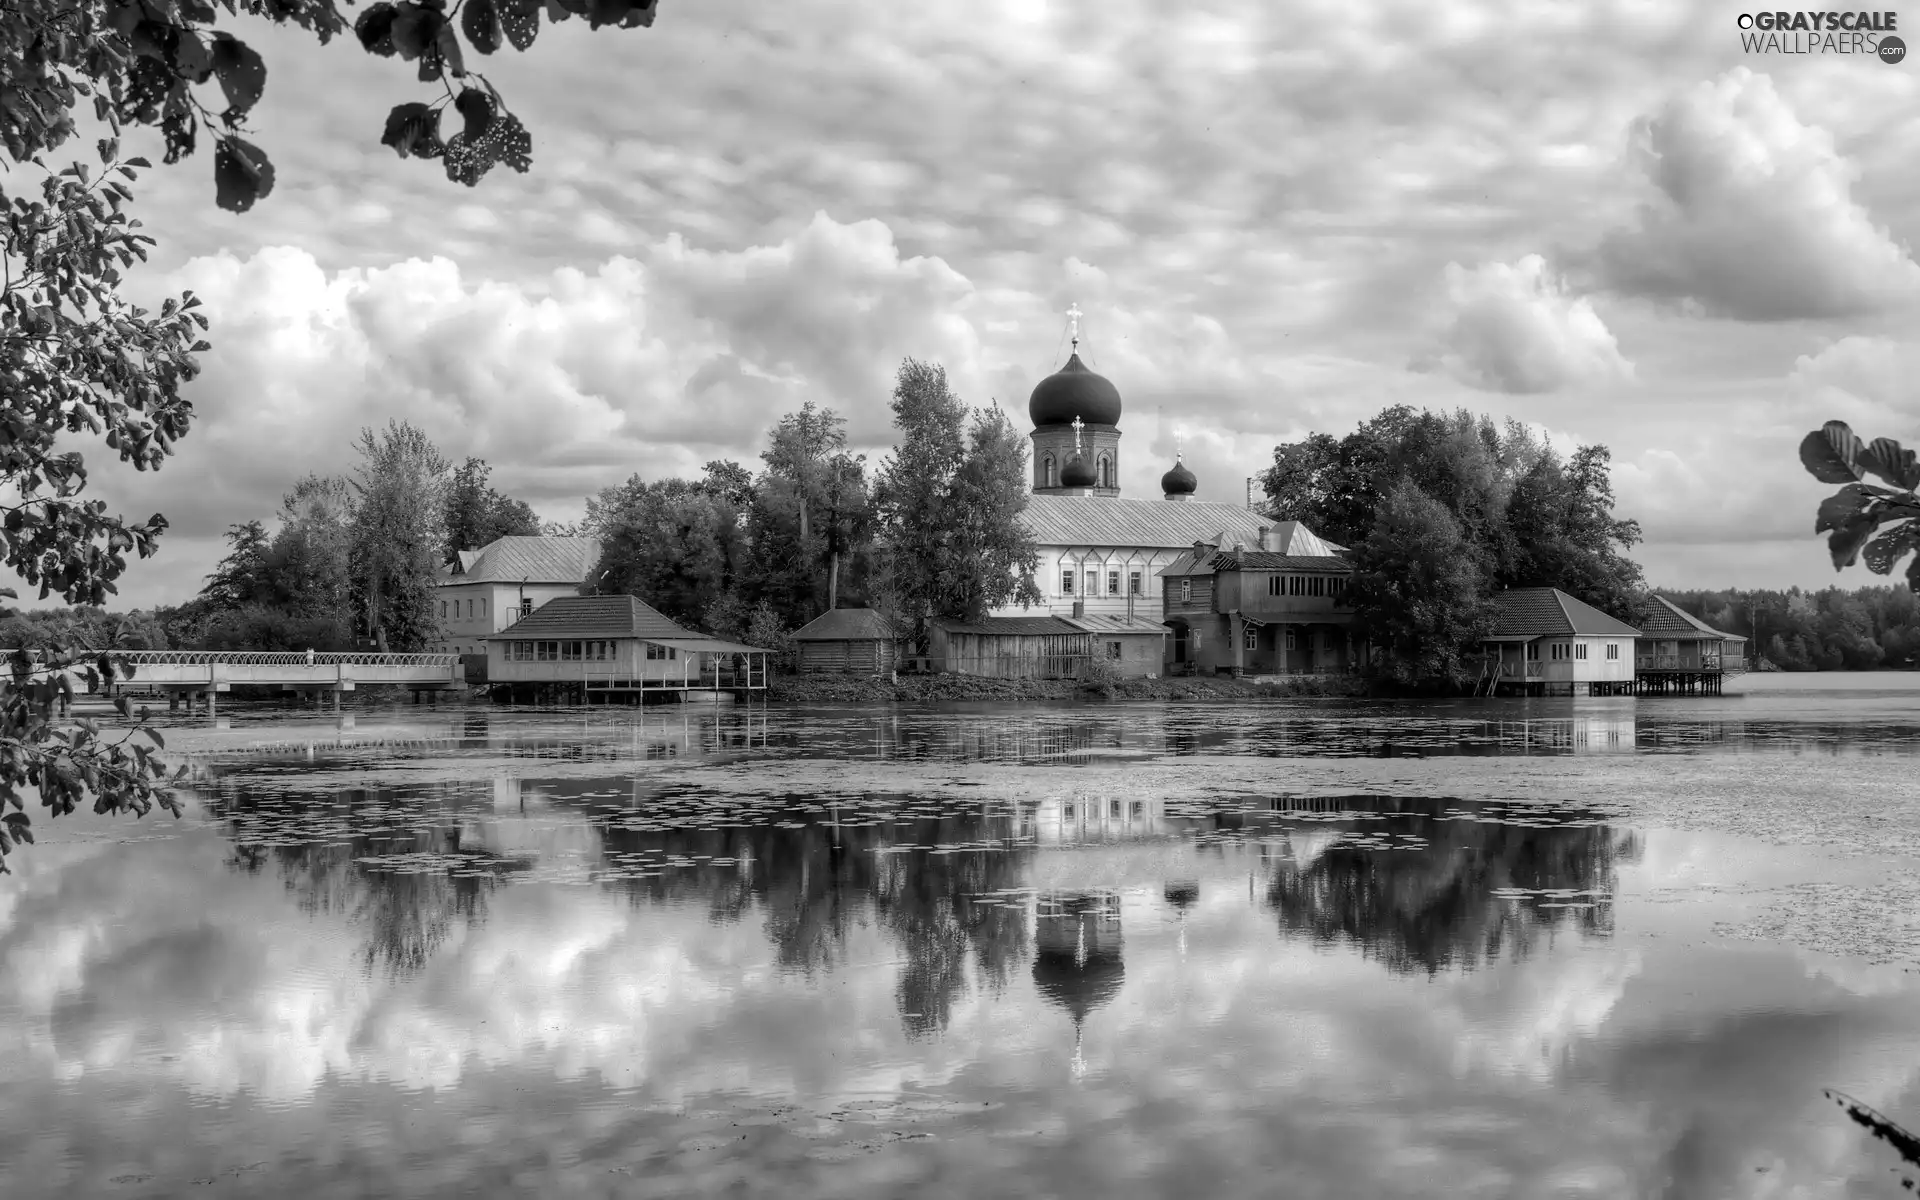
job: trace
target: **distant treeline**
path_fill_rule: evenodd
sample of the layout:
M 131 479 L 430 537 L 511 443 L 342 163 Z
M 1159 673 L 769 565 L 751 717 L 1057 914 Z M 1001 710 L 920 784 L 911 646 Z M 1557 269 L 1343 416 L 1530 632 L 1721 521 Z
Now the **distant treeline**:
M 1834 586 L 1815 592 L 1792 588 L 1785 590 L 1704 590 L 1659 592 L 1678 606 L 1720 630 L 1748 637 L 1748 655 L 1786 671 L 1829 670 L 1865 670 L 1920 667 L 1920 597 L 1904 586 L 1875 586 L 1846 590 Z

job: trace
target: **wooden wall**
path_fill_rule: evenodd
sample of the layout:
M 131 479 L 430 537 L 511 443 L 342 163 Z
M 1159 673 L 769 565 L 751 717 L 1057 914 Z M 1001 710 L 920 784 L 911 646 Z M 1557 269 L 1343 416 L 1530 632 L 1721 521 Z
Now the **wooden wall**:
M 857 640 L 806 640 L 798 643 L 798 668 L 801 673 L 826 673 L 871 674 L 891 672 L 898 665 L 899 657 L 897 643 L 884 639 L 861 639 Z

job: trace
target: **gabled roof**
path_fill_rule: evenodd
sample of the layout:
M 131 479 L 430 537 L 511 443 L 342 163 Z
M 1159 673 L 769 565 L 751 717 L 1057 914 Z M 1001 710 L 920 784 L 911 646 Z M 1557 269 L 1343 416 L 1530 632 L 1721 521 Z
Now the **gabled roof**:
M 1639 637 L 1640 631 L 1557 589 L 1538 587 L 1509 589 L 1493 597 L 1499 613 L 1493 636 L 1500 638 L 1559 636 L 1596 636 Z
M 1210 565 L 1212 572 L 1278 570 L 1345 573 L 1352 570 L 1351 561 L 1335 555 L 1316 555 L 1290 554 L 1256 550 L 1234 550 L 1215 555 Z
M 634 596 L 561 596 L 547 602 L 503 631 L 490 636 L 492 640 L 514 640 L 530 638 L 585 638 L 706 639 L 704 635 L 681 627 Z
M 792 635 L 794 639 L 803 641 L 874 640 L 894 640 L 898 635 L 892 630 L 883 616 L 874 610 L 866 608 L 837 608 L 825 613 L 803 626 Z
M 1211 502 L 1153 500 L 1032 494 L 1019 519 L 1041 546 L 1102 546 L 1171 549 L 1190 547 L 1197 539 L 1214 545 L 1255 544 L 1261 526 L 1270 527 L 1270 546 L 1289 544 L 1271 540 L 1283 527 L 1296 526 L 1298 522 L 1280 522 L 1237 505 Z M 1307 532 L 1306 536 L 1329 551 L 1339 549 Z
M 458 573 L 444 572 L 437 581 L 440 586 L 455 586 L 479 583 L 509 583 L 580 584 L 599 559 L 600 547 L 596 539 L 576 537 L 510 536 L 499 538 L 477 551 L 459 552 L 460 568 Z
M 1640 627 L 1643 636 L 1654 638 L 1681 640 L 1715 639 L 1744 642 L 1747 638 L 1717 630 L 1662 597 L 1654 595 L 1652 611 Z
M 1210 576 L 1215 573 L 1213 564 L 1218 557 L 1217 552 L 1212 551 L 1199 555 L 1190 550 L 1178 556 L 1166 567 L 1156 573 L 1158 577 L 1191 576 Z

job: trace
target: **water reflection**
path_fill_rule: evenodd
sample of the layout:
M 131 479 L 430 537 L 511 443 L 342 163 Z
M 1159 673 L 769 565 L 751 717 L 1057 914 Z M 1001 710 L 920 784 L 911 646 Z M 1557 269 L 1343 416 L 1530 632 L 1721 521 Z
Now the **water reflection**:
M 1440 1171 L 1459 1195 L 1748 1195 L 1761 1166 L 1783 1194 L 1840 1195 L 1878 1167 L 1817 1088 L 1828 1081 L 1912 1125 L 1903 1055 L 1920 1036 L 1912 983 L 1695 939 L 1666 948 L 1681 908 L 1649 897 L 1708 863 L 1736 882 L 1763 878 L 1715 843 L 1636 828 L 1598 798 L 1736 778 L 1709 721 L 1623 720 L 1603 706 L 1557 717 L 1394 708 L 1365 723 L 1319 711 L 885 714 L 463 714 L 433 722 L 237 723 L 207 755 L 207 790 L 180 826 L 76 824 L 24 861 L 19 899 L 0 902 L 1 1192 L 163 1197 L 197 1185 L 247 1193 L 548 1195 L 1259 1194 L 1283 1171 L 1308 1195 L 1428 1195 Z M 1763 721 L 1727 744 L 1776 777 L 1793 744 Z M 1723 786 L 1725 803 L 1752 814 L 1779 798 Z M 1464 796 L 1495 767 L 1523 785 Z M 1850 787 L 1881 780 L 1874 763 L 1854 762 Z M 1784 859 L 1778 879 L 1814 878 L 1803 859 Z M 159 1114 L 194 1111 L 189 1134 Z

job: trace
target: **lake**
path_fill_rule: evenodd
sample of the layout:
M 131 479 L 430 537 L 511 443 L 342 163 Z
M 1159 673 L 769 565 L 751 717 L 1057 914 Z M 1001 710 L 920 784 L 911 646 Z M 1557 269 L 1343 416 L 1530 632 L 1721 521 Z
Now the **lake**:
M 0 1195 L 64 1197 L 898 1197 L 1851 1197 L 1901 1195 L 1913 1169 L 1822 1089 L 1920 1128 L 1920 810 L 1915 785 L 1920 674 L 1752 676 L 1728 697 L 834 708 L 536 709 L 368 706 L 344 716 L 268 708 L 162 721 L 171 749 L 203 768 L 184 819 L 44 818 L 0 885 Z

